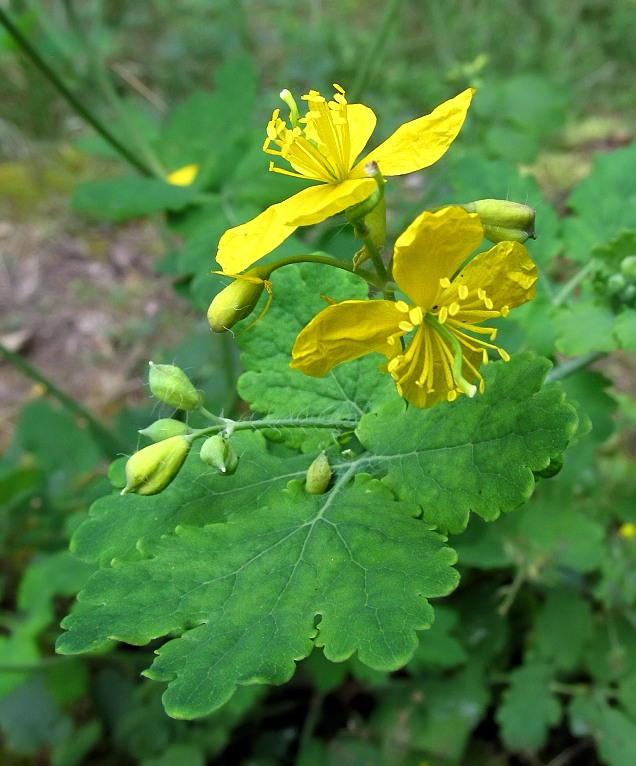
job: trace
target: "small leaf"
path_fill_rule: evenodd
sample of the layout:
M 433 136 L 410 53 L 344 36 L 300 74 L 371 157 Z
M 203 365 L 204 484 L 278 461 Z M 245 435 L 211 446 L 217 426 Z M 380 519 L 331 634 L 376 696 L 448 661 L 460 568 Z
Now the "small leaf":
M 367 294 L 367 283 L 354 276 L 318 264 L 303 264 L 285 267 L 272 275 L 273 293 L 272 305 L 263 319 L 236 340 L 243 350 L 241 359 L 246 371 L 239 380 L 238 389 L 241 396 L 258 412 L 272 416 L 332 417 L 347 420 L 355 419 L 383 400 L 397 397 L 392 379 L 378 369 L 384 358 L 374 354 L 337 367 L 324 378 L 313 378 L 289 367 L 292 346 L 298 333 L 326 304 L 321 297 L 321 293 L 336 301 L 351 298 L 364 298 Z M 332 441 L 324 432 L 316 434 L 308 430 L 303 434 L 283 434 L 290 445 L 303 444 L 304 449 L 322 449 Z
M 619 709 L 611 707 L 603 700 L 584 697 L 579 697 L 574 699 L 570 707 L 570 716 L 573 722 L 573 727 L 578 734 L 589 733 L 595 739 L 599 755 L 606 766 L 632 766 L 636 761 L 636 723 L 627 716 Z
M 550 661 L 558 668 L 565 671 L 573 671 L 581 661 L 584 647 L 593 630 L 591 605 L 573 589 L 562 588 L 549 591 L 542 609 L 536 619 L 534 627 L 534 639 L 541 656 Z
M 534 661 L 510 672 L 510 683 L 503 696 L 503 702 L 497 710 L 496 718 L 501 728 L 501 735 L 506 746 L 513 750 L 536 751 L 544 745 L 548 735 L 549 728 L 557 724 L 561 720 L 562 710 L 559 700 L 549 689 L 549 683 L 552 678 L 552 670 L 549 665 Z

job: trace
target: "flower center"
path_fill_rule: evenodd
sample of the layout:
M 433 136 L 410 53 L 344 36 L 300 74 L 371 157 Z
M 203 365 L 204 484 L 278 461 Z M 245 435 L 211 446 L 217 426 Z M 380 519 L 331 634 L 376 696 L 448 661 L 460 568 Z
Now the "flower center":
M 262 148 L 265 153 L 281 157 L 292 165 L 293 171 L 277 167 L 272 160 L 269 167 L 270 171 L 331 184 L 336 184 L 346 179 L 351 168 L 351 151 L 349 127 L 347 116 L 347 103 L 342 87 L 335 85 L 336 90 L 334 100 L 328 102 L 314 89 L 301 98 L 309 103 L 305 117 L 297 118 L 298 110 L 291 107 L 291 128 L 280 117 L 280 109 L 275 110 L 267 128 L 267 137 Z M 290 96 L 284 91 L 285 101 L 289 102 Z

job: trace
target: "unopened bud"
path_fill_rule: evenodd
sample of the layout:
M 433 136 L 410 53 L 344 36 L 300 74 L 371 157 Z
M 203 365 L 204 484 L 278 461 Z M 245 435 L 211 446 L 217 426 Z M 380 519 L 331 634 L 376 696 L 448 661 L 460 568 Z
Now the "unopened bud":
M 238 277 L 215 297 L 209 307 L 207 315 L 210 328 L 215 332 L 224 332 L 252 313 L 258 302 L 266 285 L 265 278 L 254 272 L 261 272 L 261 269 L 254 269 Z
M 187 376 L 179 367 L 172 365 L 155 364 L 149 361 L 150 368 L 149 373 L 149 386 L 152 393 L 159 400 L 175 408 L 185 410 L 194 410 L 200 407 L 202 400 L 201 396 Z
M 331 468 L 325 452 L 322 452 L 311 464 L 307 472 L 305 484 L 305 491 L 309 494 L 320 495 L 325 493 L 330 482 L 332 474 Z
M 190 433 L 191 430 L 186 423 L 170 418 L 163 418 L 154 422 L 149 426 L 138 431 L 140 434 L 149 438 L 154 442 L 158 442 L 171 437 Z
M 611 295 L 617 295 L 622 292 L 627 285 L 627 281 L 623 275 L 624 274 L 616 273 L 610 276 L 607 280 L 607 292 Z
M 620 265 L 621 271 L 626 277 L 632 281 L 636 281 L 636 255 L 631 255 L 626 257 L 622 260 Z
M 484 228 L 484 235 L 490 242 L 497 243 L 503 241 L 515 241 L 523 244 L 530 238 L 536 239 L 535 226 L 535 212 L 532 207 L 507 200 L 489 199 L 484 199 L 460 205 L 467 212 L 478 214 Z
M 131 492 L 142 495 L 151 495 L 162 491 L 173 479 L 179 471 L 190 449 L 191 440 L 185 436 L 177 435 L 148 446 L 132 455 L 128 460 L 125 467 L 126 479 L 126 485 L 120 494 L 125 494 Z
M 203 444 L 200 451 L 200 457 L 203 462 L 215 468 L 221 473 L 225 475 L 231 475 L 235 473 L 239 462 L 239 458 L 236 452 L 232 447 L 226 437 L 220 434 L 217 434 L 208 438 Z

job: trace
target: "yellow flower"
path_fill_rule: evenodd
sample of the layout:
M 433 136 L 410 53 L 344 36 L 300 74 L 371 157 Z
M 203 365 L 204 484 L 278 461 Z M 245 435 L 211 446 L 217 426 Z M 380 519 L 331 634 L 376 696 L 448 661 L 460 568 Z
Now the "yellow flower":
M 198 173 L 200 167 L 196 164 L 189 164 L 170 173 L 166 178 L 167 182 L 173 185 L 184 186 L 188 186 L 192 184 Z
M 504 360 L 510 359 L 506 352 L 491 343 L 496 337 L 496 330 L 479 326 L 484 321 L 509 314 L 509 310 L 534 298 L 537 271 L 524 246 L 516 242 L 501 242 L 461 267 L 483 238 L 483 227 L 478 216 L 450 206 L 435 213 L 423 212 L 395 242 L 393 273 L 395 281 L 408 300 L 349 300 L 329 306 L 315 317 L 299 335 L 293 349 L 291 366 L 313 376 L 322 377 L 338 364 L 377 350 L 389 360 L 384 368 L 392 375 L 401 396 L 420 407 L 427 407 L 444 400 L 452 401 L 462 392 L 472 397 L 476 392 L 475 380 L 483 392 L 483 380 L 478 367 L 488 361 L 487 349 L 496 349 Z M 413 331 L 413 335 L 403 349 L 402 337 Z
M 376 182 L 365 173 L 365 165 L 375 161 L 384 177 L 406 174 L 431 166 L 444 154 L 461 129 L 474 91 L 470 88 L 439 106 L 430 114 L 404 124 L 387 140 L 356 163 L 356 159 L 369 140 L 376 123 L 376 117 L 371 109 L 361 104 L 348 104 L 343 90 L 335 84 L 336 91 L 333 101 L 328 101 L 314 90 L 302 98 L 308 102 L 308 111 L 304 117 L 299 117 L 296 105 L 287 90 L 280 95 L 291 106 L 290 127 L 280 117 L 277 109 L 268 125 L 264 151 L 288 161 L 292 170 L 277 167 L 271 161 L 269 170 L 317 182 L 280 203 L 273 205 L 251 221 L 226 231 L 220 240 L 216 259 L 226 273 L 237 273 L 247 268 L 280 244 L 300 226 L 318 223 L 368 198 L 376 188 Z

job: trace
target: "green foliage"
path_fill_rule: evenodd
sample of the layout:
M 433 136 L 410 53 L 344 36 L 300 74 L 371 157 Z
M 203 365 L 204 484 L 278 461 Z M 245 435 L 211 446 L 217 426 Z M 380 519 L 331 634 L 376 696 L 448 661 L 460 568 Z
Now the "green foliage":
M 378 113 L 381 135 L 469 84 L 480 85 L 461 138 L 421 184 L 397 178 L 386 189 L 393 237 L 425 207 L 489 197 L 512 199 L 535 207 L 539 239 L 527 246 L 541 273 L 536 299 L 500 323 L 497 342 L 513 353 L 512 360 L 485 366 L 486 393 L 422 411 L 404 405 L 376 354 L 337 367 L 322 380 L 289 369 L 290 349 L 299 330 L 330 300 L 367 297 L 367 283 L 342 271 L 304 264 L 274 272 L 272 305 L 261 321 L 237 337 L 243 372 L 233 393 L 239 363 L 230 338 L 199 334 L 161 359 L 186 369 L 211 410 L 232 417 L 228 443 L 240 458 L 235 474 L 224 476 L 199 458 L 199 438 L 172 485 L 154 497 L 122 496 L 105 482 L 104 446 L 78 418 L 42 400 L 28 405 L 17 420 L 15 441 L 0 460 L 1 625 L 0 630 L 0 761 L 71 766 L 97 762 L 165 766 L 222 761 L 263 766 L 311 765 L 484 766 L 572 761 L 629 766 L 636 760 L 636 681 L 633 396 L 636 316 L 623 263 L 636 253 L 634 145 L 597 155 L 588 176 L 563 197 L 528 166 L 557 140 L 575 104 L 604 103 L 616 92 L 630 108 L 633 10 L 611 1 L 560 8 L 513 3 L 504 15 L 487 3 L 479 19 L 458 0 L 427 15 L 427 26 L 405 5 L 375 48 L 380 10 L 276 3 L 265 9 L 251 2 L 129 4 L 112 10 L 97 2 L 33 5 L 18 23 L 150 172 L 144 179 L 130 173 L 77 184 L 74 209 L 114 222 L 148 216 L 164 222 L 168 252 L 157 268 L 200 311 L 227 281 L 212 273 L 214 245 L 223 232 L 300 188 L 298 180 L 266 173 L 262 131 L 280 87 L 327 89 L 334 80 L 349 89 L 367 76 L 365 97 Z M 25 133 L 42 134 L 65 115 L 29 67 L 15 77 L 16 55 L 7 35 L 0 37 L 6 117 L 0 128 L 0 149 L 16 153 L 12 122 L 22 111 Z M 337 221 L 289 238 L 275 257 L 324 250 L 345 261 L 360 244 Z M 324 450 L 333 478 L 318 496 L 304 490 L 307 469 Z M 124 73 L 143 97 L 121 98 L 104 84 L 126 51 Z M 190 187 L 167 184 L 167 174 L 193 162 L 199 170 Z M 94 136 L 81 142 L 87 151 L 113 162 L 113 148 Z M 576 178 L 582 177 L 589 147 L 579 144 L 568 154 Z M 130 414 L 123 432 L 126 453 L 138 448 Z M 58 646 L 73 657 L 52 654 L 60 618 L 70 610 Z M 109 473 L 117 490 L 123 486 L 123 457 Z M 597 145 L 614 149 L 612 135 L 602 134 Z M 192 412 L 187 426 L 201 427 L 202 414 Z

